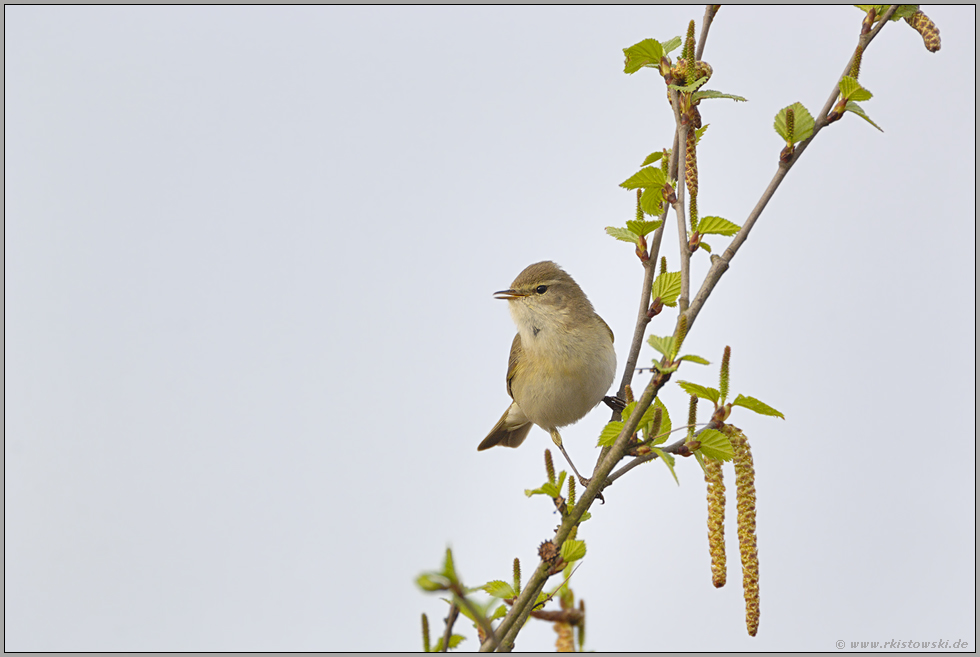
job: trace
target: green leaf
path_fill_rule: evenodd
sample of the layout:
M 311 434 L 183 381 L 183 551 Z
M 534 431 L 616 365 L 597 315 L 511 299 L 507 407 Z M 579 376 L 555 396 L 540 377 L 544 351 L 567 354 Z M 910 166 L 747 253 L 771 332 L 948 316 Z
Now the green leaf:
M 586 545 L 584 541 L 580 540 L 567 540 L 561 545 L 560 554 L 562 560 L 568 563 L 581 559 L 586 555 Z
M 587 512 L 584 512 L 579 521 L 579 525 L 580 524 L 584 522 L 592 517 L 590 512 L 586 511 Z
M 779 411 L 752 397 L 746 396 L 739 394 L 733 402 L 731 402 L 733 406 L 741 406 L 762 415 L 778 417 L 784 419 L 784 415 Z
M 668 88 L 683 93 L 693 93 L 707 82 L 709 78 L 705 75 L 689 85 L 679 86 L 681 85 L 668 85 Z
M 458 646 L 466 638 L 462 635 L 456 634 L 452 634 L 449 641 L 449 649 L 452 649 Z M 441 635 L 432 651 L 438 653 L 443 651 L 443 638 Z
M 670 454 L 668 454 L 653 446 L 652 451 L 658 455 L 668 468 L 678 486 L 679 486 L 679 481 L 674 468 L 674 457 Z
M 653 422 L 657 407 L 655 398 L 653 403 L 649 406 L 637 424 L 636 432 L 644 431 L 644 433 L 648 432 Z
M 447 548 L 443 568 L 442 574 L 451 582 L 457 581 L 457 577 L 455 571 L 453 556 L 450 548 Z
M 737 95 L 725 93 L 713 90 L 697 90 L 692 96 L 692 103 L 698 101 L 706 99 L 730 99 L 739 102 L 747 102 L 746 98 Z
M 877 129 L 882 132 L 884 131 L 869 118 L 862 108 L 854 101 L 848 101 L 845 106 L 845 110 L 856 114 L 868 122 Z
M 501 618 L 505 617 L 508 609 L 506 605 L 499 605 L 495 610 L 493 614 L 487 619 L 491 621 Z
M 662 45 L 663 52 L 665 55 L 669 53 L 682 45 L 682 40 L 680 36 L 676 36 L 660 44 Z
M 919 9 L 919 5 L 900 5 L 893 15 L 890 21 L 896 21 L 904 18 L 913 16 Z M 883 7 L 887 7 L 887 5 L 883 5 Z M 881 13 L 883 13 L 883 9 Z
M 622 421 L 611 421 L 603 428 L 598 441 L 598 446 L 612 446 L 626 424 Z
M 662 337 L 653 335 L 648 336 L 648 343 L 656 350 L 665 356 L 670 360 L 673 360 L 675 354 L 674 337 L 672 336 L 666 336 Z
M 624 73 L 631 74 L 637 71 L 644 66 L 659 67 L 659 63 L 664 53 L 663 49 L 660 43 L 653 39 L 646 39 L 623 50 L 625 57 Z
M 630 243 L 637 244 L 640 236 L 626 228 L 614 227 L 606 227 L 605 230 L 607 234 L 618 240 Z
M 642 168 L 653 163 L 659 160 L 663 157 L 663 151 L 656 151 L 648 155 L 641 165 Z
M 701 241 L 703 242 L 699 242 L 698 247 L 710 253 L 711 253 L 711 248 L 709 244 L 705 242 Z
M 696 145 L 700 143 L 701 138 L 708 128 L 710 124 L 705 124 L 700 128 L 695 129 L 695 141 Z
M 652 287 L 652 299 L 659 297 L 664 304 L 672 307 L 676 305 L 676 301 L 681 291 L 681 272 L 665 272 L 657 276 Z
M 721 217 L 715 216 L 706 216 L 701 218 L 697 227 L 697 231 L 702 234 L 716 234 L 724 236 L 731 236 L 736 234 L 742 227 Z
M 795 103 L 784 108 L 778 112 L 775 118 L 774 125 L 775 130 L 784 140 L 788 140 L 786 120 L 786 112 L 791 106 L 794 111 L 794 143 L 800 142 L 810 137 L 812 134 L 814 126 L 814 120 L 806 108 L 801 103 Z
M 873 96 L 871 92 L 864 88 L 853 78 L 849 76 L 843 76 L 839 86 L 841 95 L 848 100 L 855 101 L 863 101 L 871 99 Z
M 694 455 L 704 474 L 706 477 L 708 474 L 704 464 L 703 457 L 700 451 L 694 451 Z
M 425 573 L 416 578 L 416 584 L 425 591 L 438 591 L 448 589 L 448 581 L 443 576 L 432 573 Z
M 640 202 L 641 210 L 648 215 L 659 215 L 663 210 L 663 206 L 664 202 L 661 185 L 660 187 L 649 187 L 644 189 L 641 195 Z
M 647 221 L 631 220 L 627 222 L 627 229 L 636 234 L 644 236 L 656 230 L 663 222 L 659 220 L 653 221 Z
M 506 582 L 498 580 L 494 580 L 489 582 L 478 588 L 481 589 L 493 597 L 503 599 L 515 597 L 515 593 L 512 585 Z
M 699 356 L 693 354 L 681 355 L 677 360 L 680 361 L 686 361 L 704 365 L 710 365 L 710 362 L 703 358 Z
M 733 457 L 733 449 L 727 436 L 715 429 L 704 429 L 696 438 L 701 444 L 699 451 L 705 456 L 723 461 L 730 461 Z
M 655 188 L 659 191 L 663 186 L 666 180 L 663 171 L 658 167 L 647 166 L 643 168 L 619 185 L 627 189 L 648 188 Z
M 558 486 L 549 482 L 547 482 L 539 488 L 535 489 L 525 489 L 525 494 L 528 498 L 534 495 L 545 495 L 554 498 L 560 495 Z
M 720 392 L 716 389 L 699 385 L 688 381 L 678 381 L 678 385 L 686 392 L 690 395 L 709 400 L 716 404 L 720 399 Z

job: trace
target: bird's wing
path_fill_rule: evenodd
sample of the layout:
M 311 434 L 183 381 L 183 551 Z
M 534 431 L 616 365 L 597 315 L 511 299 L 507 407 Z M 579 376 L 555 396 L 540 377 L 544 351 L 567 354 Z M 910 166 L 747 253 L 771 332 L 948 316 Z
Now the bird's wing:
M 514 396 L 511 389 L 511 382 L 515 375 L 519 361 L 523 354 L 523 350 L 520 333 L 517 333 L 512 343 L 509 359 L 506 381 L 507 381 L 507 393 L 513 400 Z

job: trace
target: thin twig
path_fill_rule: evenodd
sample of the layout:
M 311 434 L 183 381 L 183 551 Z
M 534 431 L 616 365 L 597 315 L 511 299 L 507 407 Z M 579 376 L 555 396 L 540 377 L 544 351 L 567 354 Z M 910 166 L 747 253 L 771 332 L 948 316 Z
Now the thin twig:
M 813 133 L 809 138 L 798 145 L 792 158 L 786 163 L 781 163 L 762 196 L 745 221 L 737 234 L 721 256 L 711 256 L 712 264 L 698 292 L 686 312 L 688 329 L 692 326 L 701 308 L 729 266 L 731 261 L 747 238 L 757 220 L 792 166 L 797 162 L 805 149 L 813 140 L 821 129 L 826 125 L 826 117 L 837 100 L 839 93 L 839 82 L 850 70 L 858 49 L 866 49 L 868 45 L 888 21 L 897 9 L 897 5 L 893 5 L 885 12 L 877 25 L 867 34 L 860 37 L 859 44 L 840 77 L 835 85 L 830 97 L 815 121 Z
M 827 117 L 839 97 L 839 84 L 845 75 L 849 74 L 859 51 L 863 52 L 870 43 L 890 20 L 891 16 L 897 11 L 899 5 L 892 5 L 886 10 L 872 30 L 868 34 L 859 36 L 859 43 L 836 83 L 833 90 L 821 111 L 815 118 L 815 124 L 811 136 L 799 144 L 796 148 L 793 156 L 786 166 L 787 169 L 792 167 L 820 131 L 828 124 Z
M 701 60 L 705 46 L 708 32 L 720 5 L 710 5 L 706 5 L 705 13 L 703 18 L 701 31 L 696 49 L 695 61 Z
M 661 225 L 654 231 L 649 250 L 649 260 L 643 264 L 645 269 L 639 310 L 629 353 L 620 386 L 617 394 L 621 399 L 625 399 L 626 386 L 631 384 L 647 327 L 651 319 L 648 315 L 651 298 L 652 284 L 656 274 L 663 233 L 669 208 L 665 202 L 665 207 L 659 218 Z M 670 155 L 668 166 L 668 175 L 674 176 L 677 164 L 676 155 L 678 144 L 678 136 L 675 130 L 674 141 Z M 621 416 L 618 411 L 614 411 L 611 420 L 619 420 Z
M 450 608 L 449 614 L 445 620 L 445 628 L 442 640 L 442 652 L 447 652 L 452 634 L 452 628 L 459 614 L 459 607 L 454 602 Z
M 607 485 L 611 485 L 615 480 L 621 477 L 634 468 L 660 457 L 657 453 L 652 452 L 642 456 L 636 457 L 629 463 L 625 465 L 607 478 Z M 684 452 L 684 445 L 691 439 L 686 437 L 669 445 L 657 448 L 665 453 L 676 454 Z M 708 428 L 718 429 L 718 424 L 710 422 L 694 434 L 695 438 Z
M 673 107 L 678 138 L 677 177 L 677 183 L 675 191 L 676 200 L 673 205 L 674 210 L 677 217 L 680 254 L 681 291 L 678 300 L 679 313 L 683 313 L 687 309 L 690 295 L 690 250 L 688 246 L 688 237 L 685 204 L 686 180 L 686 151 L 688 124 L 682 121 L 680 110 L 680 93 L 675 90 L 670 90 L 670 96 Z
M 495 648 L 499 645 L 493 628 L 491 623 L 473 604 L 465 595 L 464 588 L 457 583 L 453 583 L 450 588 L 454 595 L 454 603 L 457 600 L 465 607 L 475 621 L 479 624 L 493 647 Z

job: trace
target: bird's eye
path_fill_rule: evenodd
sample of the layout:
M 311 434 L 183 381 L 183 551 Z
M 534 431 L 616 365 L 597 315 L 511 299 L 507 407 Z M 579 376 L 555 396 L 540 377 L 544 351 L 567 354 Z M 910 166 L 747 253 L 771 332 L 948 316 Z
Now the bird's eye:
M 539 285 L 536 289 L 536 293 L 539 294 L 543 294 L 547 291 L 548 287 L 545 285 Z

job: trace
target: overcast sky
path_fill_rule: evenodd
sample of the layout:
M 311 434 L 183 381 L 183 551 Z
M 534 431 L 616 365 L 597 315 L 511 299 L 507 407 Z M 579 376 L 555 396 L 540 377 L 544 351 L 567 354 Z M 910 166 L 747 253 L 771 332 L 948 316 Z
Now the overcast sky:
M 491 298 L 531 262 L 554 259 L 578 281 L 615 333 L 620 377 L 632 331 L 642 274 L 632 248 L 603 234 L 633 216 L 634 195 L 618 187 L 650 152 L 670 145 L 673 128 L 662 81 L 652 70 L 624 76 L 622 49 L 642 39 L 680 36 L 702 7 L 15 7 L 5 7 L 5 649 L 10 650 L 415 650 L 421 647 L 419 616 L 426 611 L 437 633 L 447 605 L 413 585 L 419 571 L 438 568 L 448 545 L 466 585 L 508 578 L 514 556 L 532 572 L 537 547 L 560 521 L 549 500 L 522 493 L 543 483 L 548 433 L 535 428 L 521 449 L 475 450 L 508 403 L 503 377 L 514 329 L 504 303 Z M 679 488 L 659 462 L 636 469 L 609 489 L 579 534 L 590 550 L 571 583 L 588 608 L 587 648 L 598 650 L 837 650 L 836 641 L 976 641 L 975 7 L 925 8 L 942 31 L 942 51 L 932 55 L 904 22 L 887 25 L 865 56 L 860 80 L 875 96 L 862 105 L 883 133 L 852 114 L 823 131 L 790 173 L 698 318 L 685 349 L 713 361 L 709 368 L 686 363 L 676 377 L 714 385 L 724 345 L 732 345 L 732 391 L 760 398 L 785 413 L 786 421 L 736 412 L 756 456 L 762 613 L 758 638 L 746 636 L 734 526 L 729 526 L 729 586 L 711 587 L 702 476 L 694 460 L 678 461 Z M 823 105 L 857 42 L 862 15 L 855 8 L 721 8 L 703 56 L 715 69 L 708 87 L 748 98 L 702 103 L 707 132 L 699 150 L 701 211 L 742 223 L 775 171 L 782 142 L 771 127 L 777 110 L 799 100 L 814 113 Z M 591 469 L 608 410 L 601 408 L 561 434 L 580 468 Z M 536 620 L 519 636 L 518 650 L 552 649 L 556 634 Z M 672 382 L 662 395 L 676 419 L 685 415 L 685 394 Z M 676 270 L 676 234 L 668 231 L 664 252 Z M 669 334 L 674 316 L 668 311 L 649 330 Z M 697 286 L 709 264 L 703 252 L 692 265 Z M 456 627 L 476 649 L 475 631 L 463 620 Z M 734 519 L 734 479 L 729 469 L 729 518 Z M 718 253 L 728 238 L 707 240 Z

